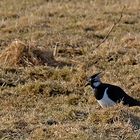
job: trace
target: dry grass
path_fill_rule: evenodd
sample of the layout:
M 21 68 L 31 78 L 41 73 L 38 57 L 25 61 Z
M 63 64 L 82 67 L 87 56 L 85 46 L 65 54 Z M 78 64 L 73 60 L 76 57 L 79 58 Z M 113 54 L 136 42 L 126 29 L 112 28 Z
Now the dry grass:
M 111 0 L 106 1 L 100 0 L 81 0 L 80 2 L 76 0 L 58 0 L 54 1 L 40 0 L 1 0 L 0 5 L 0 93 L 0 139 L 14 140 L 27 139 L 72 140 L 82 140 L 105 139 L 107 140 L 134 139 L 140 140 L 140 107 L 132 107 L 130 108 L 122 106 L 121 104 L 111 108 L 103 109 L 98 105 L 92 93 L 91 88 L 84 87 L 87 77 L 99 71 L 103 72 L 102 80 L 110 83 L 119 85 L 130 95 L 140 100 L 140 37 L 139 33 L 140 29 L 140 22 L 139 18 L 140 12 L 140 4 L 139 0 L 127 0 L 123 1 Z M 106 35 L 113 23 L 119 19 L 122 8 L 125 4 L 126 7 L 121 22 L 111 33 L 108 39 L 97 50 L 95 47 Z M 53 54 L 55 49 L 55 57 Z
M 45 65 L 50 65 L 52 66 L 56 64 L 56 61 L 53 56 L 53 52 L 49 50 L 44 49 L 42 48 L 40 49 L 35 46 L 31 45 L 33 44 L 27 45 L 22 42 L 18 40 L 14 41 L 6 48 L 6 49 L 1 52 L 0 57 L 0 65 L 4 67 L 5 66 L 9 66 L 7 67 L 14 66 L 12 67 L 20 66 L 24 66 L 22 67 L 28 66 Z

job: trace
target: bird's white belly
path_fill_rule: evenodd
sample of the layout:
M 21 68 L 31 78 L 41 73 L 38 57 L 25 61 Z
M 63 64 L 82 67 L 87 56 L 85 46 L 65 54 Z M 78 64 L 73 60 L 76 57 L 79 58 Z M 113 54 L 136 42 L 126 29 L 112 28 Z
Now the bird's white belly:
M 108 88 L 106 88 L 104 92 L 104 95 L 102 99 L 101 100 L 97 100 L 99 104 L 100 104 L 102 108 L 109 107 L 114 105 L 117 104 L 108 97 L 107 92 Z

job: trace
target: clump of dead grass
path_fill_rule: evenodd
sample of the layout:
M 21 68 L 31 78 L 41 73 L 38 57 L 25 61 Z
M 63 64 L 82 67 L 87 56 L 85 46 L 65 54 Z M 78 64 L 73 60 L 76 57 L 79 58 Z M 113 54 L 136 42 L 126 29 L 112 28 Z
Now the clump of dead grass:
M 19 40 L 15 40 L 17 41 L 14 41 L 5 49 L 1 52 L 0 57 L 0 65 L 3 66 L 27 66 L 44 65 L 48 65 L 55 66 L 57 62 L 56 61 L 53 55 L 53 52 L 49 49 L 44 48 L 40 48 L 33 44 L 26 44 L 23 42 Z

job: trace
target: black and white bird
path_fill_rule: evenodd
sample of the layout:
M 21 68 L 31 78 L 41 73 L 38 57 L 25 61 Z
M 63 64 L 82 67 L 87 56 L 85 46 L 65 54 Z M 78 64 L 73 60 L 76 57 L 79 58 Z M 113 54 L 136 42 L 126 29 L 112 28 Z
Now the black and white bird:
M 135 99 L 131 97 L 127 94 L 125 93 L 123 89 L 122 89 L 118 86 L 113 85 L 105 83 L 102 83 L 100 79 L 99 73 L 96 74 L 92 76 L 88 79 L 88 84 L 87 82 L 86 86 L 90 85 L 94 91 L 95 98 L 96 98 L 98 103 L 99 103 L 102 108 L 113 106 L 118 103 L 122 102 L 125 105 L 127 105 L 131 107 L 132 106 L 140 106 L 140 101 L 138 101 Z

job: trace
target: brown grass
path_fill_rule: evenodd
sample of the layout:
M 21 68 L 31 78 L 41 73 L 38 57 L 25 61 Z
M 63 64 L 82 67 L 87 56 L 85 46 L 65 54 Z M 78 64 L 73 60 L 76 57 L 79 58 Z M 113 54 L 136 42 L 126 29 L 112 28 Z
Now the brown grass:
M 120 86 L 131 96 L 140 100 L 140 37 L 139 33 L 140 22 L 139 18 L 140 12 L 140 2 L 137 0 L 130 1 L 112 0 L 105 1 L 101 0 L 70 0 L 72 1 L 64 0 L 49 1 L 43 0 L 1 0 L 0 3 L 0 139 L 15 140 L 23 139 L 32 140 L 36 139 L 53 140 L 91 140 L 95 139 L 100 140 L 104 139 L 109 140 L 140 139 L 140 107 L 134 107 L 129 108 L 120 104 L 116 106 L 106 109 L 102 109 L 97 103 L 90 87 L 84 87 L 87 77 L 97 72 L 103 72 L 102 81 Z M 119 19 L 122 8 L 125 4 L 126 8 L 118 26 L 116 26 L 107 39 L 99 48 L 95 48 L 98 43 L 105 37 L 113 23 Z
M 46 50 L 42 48 L 37 48 L 37 46 L 30 44 L 31 45 L 27 45 L 22 42 L 18 40 L 14 41 L 13 41 L 6 49 L 1 52 L 0 57 L 0 65 L 3 66 L 24 66 L 22 67 L 28 66 L 45 65 L 51 65 L 53 66 L 56 62 L 56 61 L 53 56 L 53 52 L 49 50 Z

